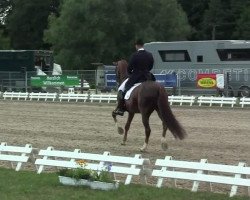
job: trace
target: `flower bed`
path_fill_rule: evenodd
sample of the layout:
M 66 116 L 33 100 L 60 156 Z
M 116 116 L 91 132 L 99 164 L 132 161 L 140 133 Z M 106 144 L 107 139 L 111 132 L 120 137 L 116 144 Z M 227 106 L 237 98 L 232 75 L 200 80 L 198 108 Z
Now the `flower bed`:
M 86 169 L 87 163 L 83 160 L 78 160 L 80 161 L 76 161 L 76 162 L 79 167 L 75 169 L 63 169 L 59 170 L 59 180 L 63 185 L 80 186 L 87 186 L 91 188 L 92 189 L 97 189 L 106 190 L 117 189 L 119 186 L 119 182 L 115 181 L 114 180 L 110 172 L 112 165 L 110 164 L 105 165 L 105 166 L 104 170 L 99 171 L 95 171 L 88 169 Z
M 117 189 L 119 186 L 119 182 L 109 183 L 108 182 L 94 181 L 83 179 L 77 179 L 69 177 L 61 176 L 59 176 L 59 180 L 63 185 L 78 186 L 87 186 L 91 188 L 91 189 L 95 189 L 108 190 Z

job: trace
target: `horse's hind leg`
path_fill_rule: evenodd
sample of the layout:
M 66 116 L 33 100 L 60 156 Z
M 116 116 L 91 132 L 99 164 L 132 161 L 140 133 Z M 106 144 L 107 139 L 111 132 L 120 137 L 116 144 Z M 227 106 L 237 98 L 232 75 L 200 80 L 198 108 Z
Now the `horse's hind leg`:
M 142 148 L 140 148 L 141 151 L 145 151 L 146 150 L 148 145 L 149 139 L 151 133 L 151 129 L 149 125 L 149 117 L 151 113 L 149 114 L 141 113 L 142 115 L 142 120 L 145 130 L 145 137 L 144 146 L 143 144 Z
M 157 109 L 157 112 L 159 117 L 162 121 L 163 131 L 162 131 L 161 146 L 164 151 L 166 151 L 168 149 L 168 145 L 165 137 L 166 135 L 167 127 L 166 123 L 163 119 L 161 115 Z
M 125 145 L 127 140 L 127 134 L 129 129 L 134 116 L 134 113 L 128 113 L 128 116 L 127 121 L 125 125 L 125 131 L 123 140 L 122 145 Z

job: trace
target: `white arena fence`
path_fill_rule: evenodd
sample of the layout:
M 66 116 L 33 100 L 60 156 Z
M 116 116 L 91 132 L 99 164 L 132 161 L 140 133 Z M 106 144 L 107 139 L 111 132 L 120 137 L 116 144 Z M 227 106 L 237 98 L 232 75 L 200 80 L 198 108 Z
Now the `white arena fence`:
M 24 147 L 18 146 L 8 146 L 6 142 L 2 142 L 0 145 L 0 161 L 7 161 L 11 163 L 11 167 L 18 171 L 21 169 L 22 164 L 27 163 L 32 152 L 32 147 L 30 144 L 26 144 Z
M 193 185 L 191 191 L 196 192 L 198 189 L 200 182 L 206 182 L 210 184 L 210 189 L 212 192 L 212 183 L 223 184 L 231 186 L 230 197 L 236 195 L 239 186 L 244 186 L 248 188 L 248 194 L 250 197 L 250 179 L 247 178 L 250 174 L 250 167 L 246 167 L 246 163 L 240 162 L 238 166 L 221 164 L 216 164 L 208 163 L 206 159 L 203 159 L 199 162 L 181 161 L 173 160 L 171 156 L 168 156 L 163 159 L 157 159 L 155 165 L 161 167 L 158 169 L 154 169 L 151 176 L 158 177 L 157 187 L 162 187 L 164 179 L 174 179 L 176 184 L 176 180 L 178 179 L 190 181 L 193 181 Z
M 55 151 L 53 147 L 49 147 L 45 150 L 40 150 L 38 155 L 42 157 L 37 159 L 36 159 L 35 163 L 38 167 L 37 173 L 41 173 L 44 170 L 45 166 L 59 167 L 64 168 L 78 168 L 79 166 L 75 160 L 82 160 L 86 161 L 85 166 L 86 169 L 90 169 L 94 171 L 101 171 L 106 169 L 107 165 L 110 166 L 110 172 L 114 174 L 115 181 L 117 180 L 115 174 L 121 174 L 126 175 L 125 185 L 130 184 L 133 176 L 139 176 L 142 178 L 141 181 L 142 183 L 146 183 L 145 166 L 149 165 L 150 163 L 149 159 L 142 158 L 140 154 L 135 155 L 134 157 L 116 156 L 111 155 L 110 152 L 105 152 L 102 154 L 82 153 L 80 149 L 75 149 L 73 152 L 56 150 Z
M 41 92 L 37 93 L 32 93 L 34 92 L 30 93 L 29 94 L 29 100 L 38 100 L 36 101 L 42 100 L 47 101 L 49 99 L 53 101 L 55 101 L 55 100 L 57 97 L 57 93 L 39 93 Z
M 0 146 L 0 161 L 11 162 L 17 163 L 16 171 L 20 170 L 22 164 L 31 161 L 38 174 L 46 170 L 44 168 L 55 168 L 56 170 L 64 168 L 75 168 L 79 167 L 76 161 L 83 160 L 88 163 L 84 166 L 88 169 L 99 171 L 103 170 L 107 163 L 110 167 L 110 173 L 127 176 L 123 184 L 130 184 L 134 176 L 139 176 L 142 183 L 147 185 L 147 178 L 157 178 L 156 187 L 162 187 L 165 180 L 169 181 L 169 179 L 174 180 L 176 186 L 177 180 L 187 181 L 189 183 L 191 180 L 193 183 L 191 191 L 195 192 L 198 190 L 200 182 L 209 183 L 212 192 L 212 184 L 215 183 L 221 185 L 228 185 L 231 187 L 229 195 L 231 197 L 236 195 L 239 188 L 240 187 L 248 189 L 248 194 L 250 197 L 250 167 L 247 167 L 246 163 L 241 162 L 237 165 L 216 164 L 210 163 L 205 159 L 203 159 L 199 162 L 173 160 L 171 156 L 166 156 L 165 159 L 156 159 L 155 164 L 150 164 L 150 159 L 144 158 L 139 154 L 137 154 L 133 157 L 111 155 L 109 151 L 102 154 L 97 154 L 81 152 L 80 148 L 73 151 L 56 150 L 52 147 L 38 150 L 34 148 L 29 144 L 27 144 L 23 147 L 17 146 L 11 146 L 4 142 L 2 142 Z M 32 155 L 34 159 L 30 159 Z
M 35 93 L 9 92 L 0 93 L 0 98 L 6 100 L 8 99 L 13 100 L 34 100 L 41 101 L 39 100 L 48 101 L 61 101 L 59 102 L 65 101 L 69 102 L 73 100 L 76 102 L 80 101 L 84 102 L 88 102 L 95 103 L 93 102 L 104 103 L 117 103 L 117 98 L 116 94 L 110 94 L 106 93 L 100 94 L 92 94 L 86 93 L 82 94 L 70 93 L 60 93 L 62 94 L 54 93 Z M 218 106 L 222 107 L 227 105 L 232 107 L 236 106 L 241 107 L 250 106 L 250 98 L 242 97 L 243 98 L 229 97 L 201 96 L 197 97 L 193 96 L 175 96 L 171 95 L 173 96 L 168 96 L 168 100 L 171 105 L 187 105 L 191 106 L 195 105 L 202 106 Z
M 14 99 L 21 100 L 26 100 L 28 98 L 29 94 L 30 93 L 25 92 L 27 93 L 17 92 L 4 92 L 3 95 L 4 100 L 8 98 L 12 100 Z
M 212 106 L 214 104 L 219 104 L 221 108 L 224 104 L 228 104 L 231 105 L 232 108 L 235 104 L 236 105 L 237 98 L 233 97 L 216 97 L 210 96 L 212 97 L 200 96 L 202 97 L 198 97 L 198 101 L 197 102 L 199 105 L 200 106 L 203 104 L 209 104 L 209 106 Z
M 81 101 L 86 102 L 89 98 L 89 94 L 85 93 L 86 94 L 82 94 L 68 93 L 61 93 L 60 95 L 59 93 L 59 98 L 60 102 L 64 100 L 67 100 L 69 102 L 71 100 L 75 100 L 75 102 Z
M 250 98 L 247 98 L 243 97 L 244 98 L 241 98 L 239 103 L 243 109 L 244 105 L 250 105 Z

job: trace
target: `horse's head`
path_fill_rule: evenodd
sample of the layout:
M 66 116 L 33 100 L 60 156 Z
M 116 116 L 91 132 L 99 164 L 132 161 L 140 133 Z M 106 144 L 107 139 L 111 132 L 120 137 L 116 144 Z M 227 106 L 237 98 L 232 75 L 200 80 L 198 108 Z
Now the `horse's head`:
M 123 60 L 119 60 L 117 63 L 116 70 L 116 78 L 119 85 L 128 77 L 128 71 L 127 73 L 128 64 L 126 60 L 122 59 Z

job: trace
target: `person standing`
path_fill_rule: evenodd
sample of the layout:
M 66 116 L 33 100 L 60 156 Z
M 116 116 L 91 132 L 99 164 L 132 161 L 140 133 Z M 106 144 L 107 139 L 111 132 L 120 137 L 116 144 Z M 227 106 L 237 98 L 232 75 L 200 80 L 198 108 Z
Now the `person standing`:
M 128 69 L 129 78 L 126 83 L 124 88 L 119 90 L 118 93 L 117 100 L 118 98 L 118 104 L 117 109 L 113 112 L 114 114 L 123 116 L 125 111 L 125 102 L 124 97 L 127 91 L 136 83 L 143 82 L 148 80 L 152 80 L 155 81 L 155 77 L 154 76 L 150 71 L 151 71 L 153 67 L 154 61 L 152 54 L 143 48 L 144 44 L 142 40 L 143 39 L 137 39 L 135 43 L 136 52 L 132 54 L 131 58 L 129 62 Z

